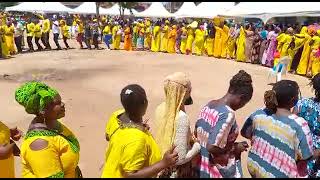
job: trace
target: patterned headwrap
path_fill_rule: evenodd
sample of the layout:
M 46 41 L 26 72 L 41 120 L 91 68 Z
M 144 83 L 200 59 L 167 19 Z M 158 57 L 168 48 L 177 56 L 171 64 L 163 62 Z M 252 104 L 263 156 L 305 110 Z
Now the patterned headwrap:
M 53 100 L 58 94 L 58 92 L 54 89 L 41 82 L 32 81 L 24 84 L 17 89 L 15 93 L 15 98 L 17 102 L 21 105 L 25 107 L 26 112 L 30 114 L 36 114 L 36 115 L 46 107 L 46 105 L 53 101 Z

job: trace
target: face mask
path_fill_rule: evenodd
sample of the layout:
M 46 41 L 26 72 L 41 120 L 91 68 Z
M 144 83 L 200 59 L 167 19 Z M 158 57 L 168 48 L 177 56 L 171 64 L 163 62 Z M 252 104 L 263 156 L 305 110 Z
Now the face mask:
M 191 96 L 189 98 L 185 100 L 184 105 L 192 105 L 193 104 L 193 100 Z

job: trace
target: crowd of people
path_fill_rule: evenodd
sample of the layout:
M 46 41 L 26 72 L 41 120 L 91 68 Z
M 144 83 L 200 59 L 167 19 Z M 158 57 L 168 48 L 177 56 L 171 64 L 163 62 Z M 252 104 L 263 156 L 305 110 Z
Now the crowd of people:
M 237 125 L 235 112 L 245 106 L 251 99 L 254 91 L 251 75 L 242 70 L 232 77 L 227 91 L 223 97 L 211 100 L 200 110 L 195 126 L 191 128 L 189 116 L 184 107 L 193 104 L 191 82 L 185 73 L 177 72 L 167 76 L 163 84 L 165 99 L 155 110 L 156 135 L 151 135 L 149 123 L 144 118 L 148 105 L 147 93 L 139 84 L 131 84 L 123 88 L 120 94 L 120 100 L 123 107 L 113 113 L 106 124 L 105 137 L 108 143 L 101 178 L 121 177 L 144 178 L 148 177 L 171 178 L 193 177 L 198 178 L 242 178 L 241 153 L 248 150 L 247 166 L 250 174 L 253 178 L 266 177 L 290 178 L 305 177 L 320 177 L 320 50 L 320 31 L 315 24 L 307 26 L 285 25 L 234 24 L 229 23 L 219 16 L 209 21 L 196 21 L 190 22 L 164 19 L 153 21 L 149 18 L 136 20 L 130 19 L 105 17 L 97 18 L 86 18 L 75 15 L 71 24 L 55 15 L 50 19 L 45 15 L 38 15 L 27 18 L 17 19 L 4 15 L 0 18 L 1 56 L 6 58 L 22 52 L 25 30 L 29 53 L 34 51 L 33 42 L 37 47 L 37 51 L 51 50 L 50 39 L 51 31 L 57 50 L 62 50 L 58 40 L 61 35 L 66 49 L 71 49 L 67 41 L 74 35 L 81 49 L 99 49 L 99 39 L 103 41 L 108 49 L 119 50 L 122 41 L 124 50 L 146 51 L 192 55 L 232 59 L 236 61 L 258 64 L 274 68 L 282 57 L 289 57 L 288 71 L 312 77 L 310 84 L 316 95 L 311 98 L 302 98 L 298 84 L 290 80 L 282 80 L 275 83 L 272 89 L 266 91 L 264 95 L 265 106 L 249 115 L 242 128 Z M 65 125 L 59 120 L 66 115 L 63 100 L 58 91 L 41 82 L 32 81 L 22 84 L 15 92 L 15 100 L 25 109 L 26 113 L 34 115 L 19 149 L 15 142 L 20 140 L 23 132 L 18 128 L 9 128 L 0 121 L 0 177 L 15 177 L 14 156 L 21 157 L 22 177 L 27 178 L 41 177 L 62 178 L 82 178 L 81 170 L 78 165 L 80 157 L 80 143 L 70 128 Z M 239 133 L 250 142 L 250 149 L 247 141 L 237 142 Z
M 99 42 L 103 41 L 108 49 L 116 50 L 123 49 L 129 51 L 133 50 L 140 51 L 147 51 L 169 53 L 173 53 L 231 59 L 241 62 L 260 64 L 267 67 L 274 67 L 279 63 L 279 59 L 286 56 L 290 59 L 287 66 L 289 72 L 305 76 L 311 77 L 320 72 L 320 28 L 317 24 L 305 25 L 275 24 L 233 23 L 233 21 L 227 21 L 221 17 L 216 17 L 212 20 L 200 20 L 187 23 L 186 19 L 162 19 L 152 20 L 148 18 L 140 19 L 116 17 L 96 16 L 85 16 L 75 15 L 68 19 L 64 16 L 53 15 L 53 17 L 49 19 L 47 15 L 38 14 L 30 16 L 24 16 L 20 18 L 9 17 L 4 14 L 1 19 L 0 33 L 1 39 L 2 57 L 6 58 L 18 52 L 22 52 L 22 46 L 24 43 L 24 31 L 27 31 L 27 43 L 29 52 L 34 51 L 33 41 L 36 45 L 38 51 L 52 49 L 49 41 L 51 32 L 52 32 L 57 51 L 62 49 L 59 43 L 59 37 L 62 37 L 66 49 L 70 49 L 68 42 L 70 38 L 75 37 L 81 49 L 103 49 L 99 46 Z M 123 40 L 123 46 L 120 45 Z
M 102 178 L 129 177 L 136 178 L 140 177 L 179 178 L 187 177 L 202 178 L 243 178 L 241 163 L 241 153 L 248 150 L 249 145 L 246 141 L 236 142 L 239 134 L 249 140 L 251 145 L 248 155 L 247 164 L 250 175 L 255 178 L 264 177 L 290 178 L 305 177 L 320 177 L 320 138 L 319 134 L 320 100 L 320 74 L 315 75 L 311 80 L 310 84 L 315 92 L 315 96 L 311 98 L 302 98 L 298 85 L 295 81 L 283 80 L 276 82 L 271 90 L 267 90 L 264 95 L 265 106 L 252 113 L 245 122 L 241 130 L 236 121 L 235 112 L 245 106 L 251 99 L 254 91 L 251 76 L 241 69 L 230 81 L 228 90 L 223 97 L 211 100 L 203 106 L 199 113 L 193 132 L 191 130 L 190 119 L 184 107 L 193 104 L 191 82 L 185 73 L 177 72 L 167 76 L 164 81 L 165 100 L 155 110 L 154 120 L 157 128 L 157 133 L 153 136 L 150 132 L 150 127 L 144 118 L 148 105 L 148 98 L 144 88 L 137 84 L 131 84 L 123 88 L 120 94 L 120 100 L 123 107 L 113 113 L 106 124 L 105 135 L 108 146 L 106 150 L 104 167 L 102 171 Z M 76 178 L 83 177 L 78 165 L 79 161 L 80 143 L 70 129 L 59 120 L 65 116 L 65 108 L 62 98 L 57 90 L 41 82 L 33 81 L 22 84 L 15 92 L 15 100 L 24 107 L 26 113 L 34 115 L 21 146 L 21 152 L 15 142 L 21 138 L 22 131 L 17 128 L 9 128 L 0 121 L 0 177 L 15 177 L 14 155 L 21 158 L 22 172 L 22 177 L 34 178 L 32 177 Z

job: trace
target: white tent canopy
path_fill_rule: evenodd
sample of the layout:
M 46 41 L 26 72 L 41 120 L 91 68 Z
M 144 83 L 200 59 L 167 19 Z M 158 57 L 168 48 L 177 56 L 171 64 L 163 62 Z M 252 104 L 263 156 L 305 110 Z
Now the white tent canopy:
M 177 12 L 174 13 L 175 17 L 193 17 L 193 13 L 195 12 L 197 7 L 196 6 L 194 3 L 195 2 L 184 2 L 180 8 L 179 8 Z
M 172 14 L 166 10 L 164 6 L 163 6 L 161 2 L 154 2 L 149 6 L 151 7 L 149 7 L 144 11 L 136 14 L 136 16 L 141 17 L 171 17 L 174 15 Z
M 65 12 L 70 12 L 73 10 L 69 8 L 58 2 L 24 2 L 15 6 L 9 7 L 8 7 L 4 10 L 9 11 L 28 12 L 42 12 L 46 13 Z
M 106 8 L 101 8 L 100 13 L 100 14 L 105 15 L 120 15 L 120 5 L 119 7 L 118 3 L 114 4 L 111 8 L 105 9 Z M 127 9 L 124 10 L 124 15 L 131 15 L 129 10 Z M 132 9 L 133 14 L 137 14 L 138 12 L 136 10 Z
M 94 2 L 83 2 L 81 5 L 76 8 L 72 10 L 72 13 L 79 14 L 96 14 L 96 3 Z M 103 11 L 103 7 L 102 9 L 100 6 L 99 11 Z
M 320 2 L 242 2 L 240 3 L 229 10 L 221 13 L 220 15 L 228 16 L 251 17 L 261 18 L 263 21 L 267 21 L 269 19 L 273 17 L 282 16 L 293 16 L 307 14 L 315 14 L 320 12 L 319 8 L 320 4 Z
M 203 2 L 199 4 L 196 9 L 193 13 L 193 17 L 202 18 L 212 18 L 226 11 L 234 6 L 234 2 Z

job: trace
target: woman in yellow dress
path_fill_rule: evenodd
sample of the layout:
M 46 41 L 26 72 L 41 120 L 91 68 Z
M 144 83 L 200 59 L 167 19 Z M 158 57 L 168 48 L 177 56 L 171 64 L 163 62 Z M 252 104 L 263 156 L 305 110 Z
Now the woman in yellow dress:
M 197 56 L 201 56 L 204 50 L 204 39 L 205 33 L 203 25 L 201 25 L 196 29 L 195 34 L 195 38 L 194 42 L 195 48 L 195 53 Z
M 240 28 L 240 31 L 238 39 L 236 41 L 237 48 L 236 53 L 236 60 L 241 62 L 245 62 L 246 60 L 245 50 L 246 44 L 246 38 L 245 31 L 242 25 Z
M 224 24 L 224 20 L 223 18 L 221 23 L 223 24 L 221 26 L 223 27 L 221 33 L 221 56 L 219 57 L 223 58 L 226 58 L 227 56 L 227 50 L 228 46 L 227 46 L 229 35 L 229 27 Z
M 187 35 L 186 50 L 186 54 L 188 55 L 193 53 L 193 44 L 195 33 L 194 35 L 195 30 L 198 26 L 198 22 L 197 21 L 193 21 L 192 23 L 187 26 Z
M 161 44 L 160 51 L 166 53 L 168 52 L 168 42 L 169 26 L 170 23 L 167 19 L 165 22 L 165 25 L 163 26 L 161 31 L 162 35 L 161 40 Z
M 317 35 L 313 36 L 311 41 L 310 43 L 311 49 L 310 58 L 307 71 L 307 75 L 308 77 L 312 77 L 319 73 L 320 71 L 320 59 L 319 55 L 320 39 L 320 30 L 317 30 Z
M 20 151 L 16 144 L 12 141 L 17 141 L 21 138 L 22 132 L 15 127 L 16 128 L 9 129 L 5 124 L 0 121 L 0 170 L 1 168 L 0 174 L 0 178 L 15 178 L 14 157 L 15 156 L 20 156 Z
M 311 49 L 310 43 L 312 39 L 312 38 L 316 33 L 316 31 L 314 27 L 309 27 L 308 30 L 308 34 L 305 35 L 306 40 L 304 46 L 300 60 L 299 64 L 297 68 L 297 74 L 302 75 L 306 75 L 307 73 L 309 61 L 310 57 Z
M 168 53 L 176 53 L 175 47 L 176 43 L 177 33 L 177 26 L 175 25 L 173 25 L 172 28 L 169 33 L 168 38 Z
M 174 165 L 178 159 L 177 153 L 173 152 L 173 147 L 164 154 L 163 158 L 161 158 L 161 153 L 159 148 L 148 129 L 149 129 L 143 121 L 143 117 L 146 111 L 148 104 L 147 96 L 143 88 L 138 85 L 135 84 L 126 86 L 122 91 L 120 95 L 122 104 L 125 110 L 120 110 L 113 113 L 108 122 L 106 130 L 106 137 L 109 142 L 106 152 L 104 168 L 101 177 L 104 178 L 147 178 L 156 177 L 159 172 Z
M 307 39 L 306 36 L 308 36 L 307 27 L 305 26 L 303 26 L 300 31 L 300 33 L 294 34 L 294 42 L 295 46 L 293 50 L 294 52 L 293 58 L 290 70 L 291 73 L 295 74 L 301 57 L 304 46 L 305 43 Z
M 151 51 L 154 52 L 159 52 L 160 48 L 161 37 L 160 28 L 160 23 L 158 20 L 155 24 L 155 27 L 153 29 L 152 36 Z
M 21 147 L 22 171 L 22 178 L 46 178 L 50 177 L 57 178 L 78 178 L 83 176 L 78 166 L 80 146 L 78 140 L 69 128 L 67 127 L 59 120 L 65 116 L 65 107 L 58 92 L 44 83 L 32 81 L 24 84 L 15 91 L 15 98 L 18 103 L 23 106 L 28 114 L 32 114 L 36 116 L 32 121 L 27 132 Z
M 144 49 L 149 51 L 151 49 L 152 33 L 151 27 L 151 23 L 149 19 L 146 19 L 145 24 L 145 34 L 144 45 Z
M 10 21 L 8 21 L 6 26 L 5 27 L 5 41 L 7 45 L 8 50 L 10 55 L 12 55 L 16 54 L 16 52 L 14 40 L 14 26 L 12 22 Z
M 205 34 L 206 38 L 205 43 L 205 50 L 208 56 L 211 57 L 213 56 L 214 44 L 215 26 L 214 28 L 213 23 L 210 22 L 207 27 L 206 33 Z
M 112 36 L 113 42 L 112 40 L 113 44 L 112 44 L 113 46 L 113 50 L 120 50 L 121 34 L 120 26 L 119 26 L 118 22 L 115 22 L 115 24 L 113 28 L 112 29 Z
M 235 58 L 235 54 L 236 38 L 236 28 L 234 24 L 232 24 L 230 29 L 229 30 L 229 34 L 227 42 L 227 58 L 229 59 L 233 59 Z
M 124 50 L 129 51 L 133 50 L 132 49 L 132 31 L 130 26 L 128 22 L 125 27 L 124 34 Z
M 187 38 L 187 27 L 186 29 L 185 24 L 183 24 L 181 30 L 181 36 L 180 47 L 180 51 L 182 54 L 186 54 L 186 50 Z
M 5 36 L 6 30 L 6 16 L 5 14 L 1 14 L 0 17 L 0 38 L 1 52 L 2 58 L 6 58 L 5 59 L 10 57 L 10 55 L 9 50 L 7 45 Z

